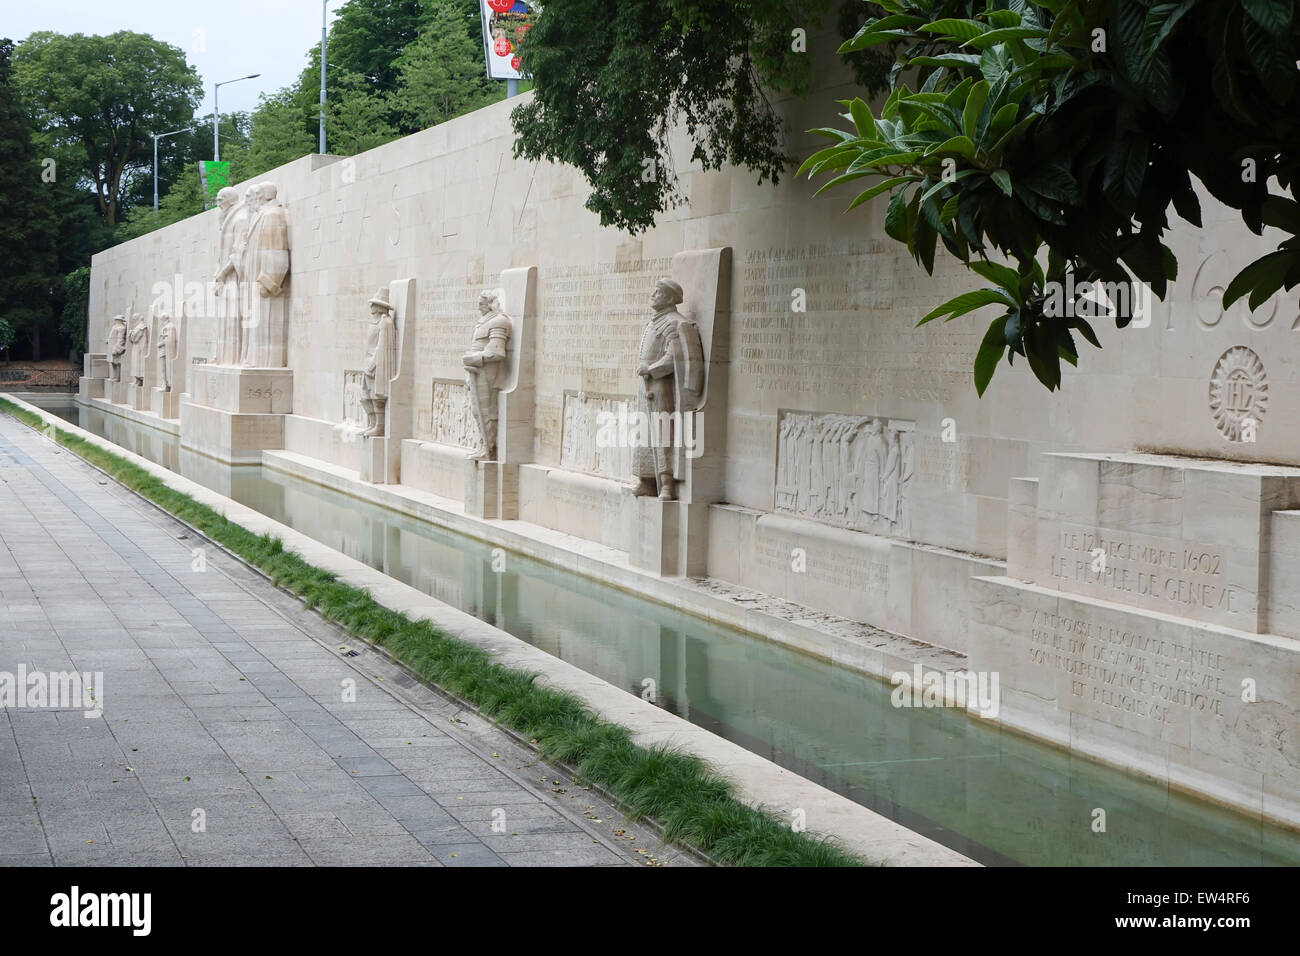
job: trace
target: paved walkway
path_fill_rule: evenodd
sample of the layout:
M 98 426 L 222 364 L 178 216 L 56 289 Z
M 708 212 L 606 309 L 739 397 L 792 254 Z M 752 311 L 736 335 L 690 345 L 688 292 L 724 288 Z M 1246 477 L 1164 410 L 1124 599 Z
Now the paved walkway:
M 26 427 L 0 413 L 0 673 L 102 672 L 103 718 L 84 718 L 81 707 L 0 709 L 0 865 L 689 865 L 693 863 L 497 730 L 347 636 L 166 515 Z M 348 681 L 355 681 L 355 702 L 343 699 Z

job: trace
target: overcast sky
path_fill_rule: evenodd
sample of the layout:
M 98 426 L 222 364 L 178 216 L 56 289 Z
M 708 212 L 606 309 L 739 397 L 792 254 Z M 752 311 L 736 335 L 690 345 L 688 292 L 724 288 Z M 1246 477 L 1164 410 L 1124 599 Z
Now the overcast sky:
M 146 33 L 180 48 L 204 80 L 205 95 L 199 114 L 212 111 L 212 84 L 259 72 L 261 77 L 221 87 L 220 100 L 221 112 L 255 109 L 260 92 L 271 93 L 293 82 L 306 64 L 307 51 L 320 40 L 322 0 L 223 0 L 199 3 L 194 0 L 4 0 L 6 9 L 0 21 L 0 33 L 20 42 L 35 31 L 49 30 L 62 33 L 109 34 L 122 30 Z M 331 0 L 329 7 L 331 21 L 343 0 Z

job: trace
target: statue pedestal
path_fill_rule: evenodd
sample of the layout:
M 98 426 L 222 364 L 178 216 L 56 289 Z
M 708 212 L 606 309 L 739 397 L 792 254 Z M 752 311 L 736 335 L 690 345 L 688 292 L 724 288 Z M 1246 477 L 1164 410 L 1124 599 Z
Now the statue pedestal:
M 518 465 L 495 461 L 489 461 L 470 458 L 466 461 L 464 505 L 466 514 L 487 519 L 515 520 L 518 516 Z
M 180 403 L 182 445 L 228 463 L 260 463 L 262 448 L 284 448 L 284 418 L 292 412 L 293 371 L 285 368 L 248 368 L 204 364 L 189 369 L 188 399 Z
M 81 400 L 88 401 L 93 398 L 105 398 L 106 381 L 101 377 L 94 378 L 83 376 L 79 380 L 78 394 Z
M 107 379 L 110 374 L 110 369 L 107 353 L 84 353 L 83 358 L 83 374 L 85 378 L 94 379 Z
M 127 386 L 127 391 L 126 402 L 132 409 L 146 411 L 151 409 L 150 391 L 148 387 L 132 383 Z
M 114 404 L 128 404 L 128 383 L 123 381 L 108 381 L 106 384 L 106 391 Z
M 165 419 L 178 419 L 180 415 L 179 410 L 179 394 L 174 391 L 166 391 L 155 386 L 152 390 L 151 399 L 151 409 L 154 414 Z
M 699 526 L 707 520 L 707 505 L 691 504 L 681 501 L 666 501 L 651 496 L 632 496 L 634 510 L 629 561 L 635 567 L 651 571 L 661 576 L 703 576 L 707 568 L 707 539 L 687 533 L 692 524 Z
M 366 437 L 359 437 L 360 452 L 359 477 L 365 482 L 395 484 L 399 482 L 401 441 L 384 436 Z

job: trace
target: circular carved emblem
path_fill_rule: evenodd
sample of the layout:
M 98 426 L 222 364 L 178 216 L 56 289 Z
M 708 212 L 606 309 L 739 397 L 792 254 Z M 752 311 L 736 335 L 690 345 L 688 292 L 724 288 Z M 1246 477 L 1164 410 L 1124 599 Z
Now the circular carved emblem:
M 1252 350 L 1243 346 L 1236 346 L 1225 351 L 1216 364 L 1209 384 L 1209 407 L 1216 427 L 1226 439 L 1236 442 L 1255 442 L 1255 433 L 1267 408 L 1268 400 L 1267 378 L 1261 358 Z

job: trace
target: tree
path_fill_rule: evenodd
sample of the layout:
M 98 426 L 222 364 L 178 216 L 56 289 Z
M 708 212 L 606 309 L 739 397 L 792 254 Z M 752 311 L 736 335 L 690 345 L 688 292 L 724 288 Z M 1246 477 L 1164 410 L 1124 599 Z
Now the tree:
M 406 46 L 395 62 L 399 80 L 398 101 L 403 127 L 412 131 L 426 128 L 501 99 L 500 83 L 489 80 L 485 74 L 482 45 L 477 33 L 479 23 L 475 9 L 471 7 L 474 17 L 471 22 L 476 32 L 472 35 L 465 31 L 466 3 L 461 0 L 429 0 L 428 16 L 417 39 Z
M 603 222 L 635 233 L 653 225 L 656 215 L 680 202 L 668 140 L 672 125 L 681 120 L 694 143 L 692 158 L 709 170 L 729 163 L 756 171 L 759 180 L 777 182 L 789 159 L 782 144 L 782 125 L 768 98 L 768 91 L 806 95 L 811 81 L 810 56 L 800 50 L 792 31 L 814 29 L 831 0 L 755 0 L 744 4 L 695 2 L 691 0 L 626 0 L 614 6 L 602 0 L 563 0 L 545 4 L 520 46 L 522 68 L 535 81 L 534 99 L 513 111 L 516 156 L 567 163 L 581 170 L 594 190 L 586 204 Z
M 1253 310 L 1280 289 L 1300 285 L 1300 204 L 1269 189 L 1270 179 L 1289 192 L 1300 174 L 1300 93 L 1296 67 L 1300 25 L 1295 0 L 1006 0 L 878 0 L 887 16 L 871 18 L 843 51 L 886 45 L 898 51 L 890 94 L 876 115 L 861 98 L 845 102 L 850 128 L 818 130 L 835 143 L 809 158 L 800 172 L 838 174 L 821 188 L 881 178 L 856 196 L 849 208 L 889 192 L 884 228 L 932 272 L 937 242 L 991 285 L 957 296 L 920 318 L 949 320 L 991 304 L 1003 310 L 990 323 L 975 360 L 975 386 L 982 395 L 1001 359 L 1022 355 L 1043 386 L 1059 388 L 1062 361 L 1077 364 L 1076 334 L 1100 346 L 1087 318 L 1113 317 L 1121 329 L 1133 319 L 1132 309 L 1093 307 L 1098 289 L 1124 292 L 1131 303 L 1133 279 L 1146 284 L 1162 299 L 1178 265 L 1164 239 L 1170 209 L 1195 226 L 1201 223 L 1193 176 L 1258 234 L 1266 224 L 1288 233 L 1277 249 L 1246 267 L 1225 290 L 1224 306 L 1247 294 Z M 995 250 L 1015 267 L 988 261 Z
M 41 331 L 52 321 L 54 285 L 57 281 L 55 242 L 57 227 L 53 216 L 51 175 L 57 177 L 57 168 L 39 161 L 33 142 L 31 120 L 14 87 L 12 62 L 14 45 L 10 39 L 0 39 L 0 158 L 0 279 L 0 347 L 7 349 L 19 331 L 27 335 L 34 361 L 41 358 Z
M 261 96 L 258 108 L 253 113 L 247 153 L 243 158 L 237 177 L 241 181 L 309 154 L 316 149 L 316 141 L 308 129 L 306 115 L 299 104 L 296 87 L 288 87 L 275 94 Z
M 91 269 L 88 265 L 77 268 L 63 277 L 63 294 L 64 300 L 59 319 L 59 332 L 72 348 L 80 352 L 86 351 L 86 336 L 88 320 L 89 292 Z
M 75 169 L 93 183 L 102 217 L 110 226 L 116 224 L 123 179 L 152 162 L 151 133 L 180 128 L 191 121 L 202 90 L 201 80 L 180 49 L 143 34 L 122 31 L 109 36 L 63 35 L 50 32 L 35 32 L 17 49 L 14 74 L 27 102 L 33 104 L 37 124 L 64 168 Z
M 340 93 L 328 102 L 329 148 L 332 153 L 343 155 L 354 155 L 395 139 L 399 134 L 387 121 L 387 116 L 393 111 L 392 95 L 370 92 L 363 78 L 357 74 L 345 74 L 340 81 Z

